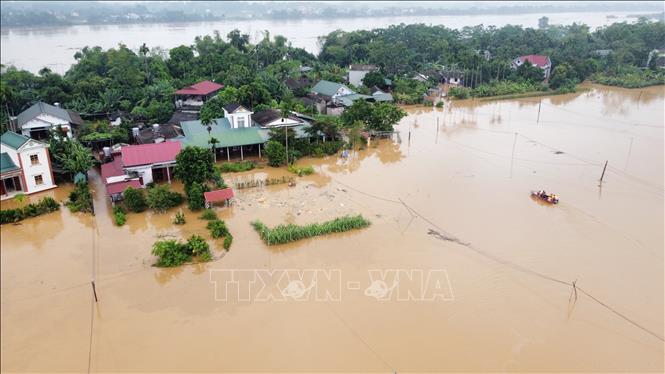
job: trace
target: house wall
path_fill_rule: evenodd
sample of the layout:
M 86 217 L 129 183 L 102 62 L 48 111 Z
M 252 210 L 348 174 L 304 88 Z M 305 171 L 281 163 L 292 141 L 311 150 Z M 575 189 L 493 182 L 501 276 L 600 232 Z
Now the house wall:
M 287 126 L 298 125 L 301 123 L 290 118 L 286 118 L 283 123 L 281 118 L 280 118 L 266 124 L 262 127 L 275 127 L 289 125 Z
M 125 168 L 126 173 L 131 177 L 133 177 L 133 173 L 136 173 L 136 177 L 142 178 L 142 185 L 145 186 L 150 183 L 153 182 L 152 165 L 145 165 L 141 166 L 128 168 Z
M 36 142 L 32 146 L 30 142 L 21 148 L 19 155 L 20 161 L 20 165 L 23 171 L 24 179 L 26 185 L 25 189 L 27 193 L 31 193 L 41 191 L 55 187 L 47 148 L 42 144 Z M 37 155 L 38 159 L 38 164 L 32 165 L 30 155 Z M 42 176 L 43 183 L 39 185 L 36 183 L 35 178 L 38 174 Z
M 252 112 L 243 108 L 238 108 L 234 113 L 226 114 L 226 116 L 230 123 L 232 128 L 248 127 L 252 127 L 252 120 L 251 118 Z M 244 121 L 243 125 L 240 123 Z
M 343 86 L 339 88 L 336 94 L 331 97 L 334 98 L 338 98 L 336 97 L 352 94 L 356 93 L 355 92 L 345 86 Z
M 362 80 L 366 75 L 369 71 L 363 71 L 349 70 L 348 75 L 348 79 L 349 83 L 355 86 L 358 86 L 363 85 Z
M 342 106 L 338 107 L 326 107 L 326 113 L 327 115 L 331 115 L 338 116 L 342 114 L 345 108 Z
M 67 136 L 72 139 L 72 133 L 70 123 L 66 120 L 43 113 L 24 124 L 21 128 L 21 133 L 25 136 L 30 136 L 30 130 L 33 129 L 48 128 L 50 129 L 61 125 L 63 129 L 67 130 Z

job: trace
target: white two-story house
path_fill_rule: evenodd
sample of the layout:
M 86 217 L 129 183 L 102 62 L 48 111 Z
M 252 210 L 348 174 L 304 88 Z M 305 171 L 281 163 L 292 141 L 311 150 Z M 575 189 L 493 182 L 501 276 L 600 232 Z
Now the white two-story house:
M 223 107 L 224 114 L 224 118 L 228 120 L 231 129 L 250 127 L 253 125 L 252 120 L 252 116 L 253 112 L 241 105 L 236 103 L 232 103 Z
M 50 156 L 48 150 L 48 145 L 23 135 L 7 131 L 0 138 L 0 198 L 4 199 L 12 197 L 19 193 L 29 194 L 42 191 L 56 187 L 52 170 Z

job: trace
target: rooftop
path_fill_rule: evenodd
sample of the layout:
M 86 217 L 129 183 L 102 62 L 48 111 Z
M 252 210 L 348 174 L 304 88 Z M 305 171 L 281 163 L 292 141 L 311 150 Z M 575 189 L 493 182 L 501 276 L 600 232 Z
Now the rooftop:
M 82 125 L 83 121 L 79 115 L 75 112 L 42 102 L 41 101 L 34 104 L 30 107 L 22 112 L 17 117 L 16 122 L 19 127 L 21 127 L 25 124 L 41 114 L 47 114 L 61 119 L 76 125 Z
M 120 176 L 124 175 L 122 157 L 119 156 L 114 158 L 112 162 L 105 163 L 101 165 L 101 176 L 105 184 L 109 177 Z
M 524 61 L 528 61 L 533 65 L 540 67 L 544 67 L 548 65 L 548 63 L 549 57 L 544 55 L 527 55 L 526 56 L 522 56 L 518 57 L 524 62 Z
M 238 108 L 242 107 L 244 108 L 241 104 L 237 103 L 230 103 L 224 106 L 224 110 L 229 113 L 231 113 L 235 112 Z
M 0 174 L 12 171 L 19 170 L 19 167 L 15 165 L 15 164 L 11 158 L 8 154 L 4 152 L 0 154 Z
M 180 95 L 201 95 L 203 96 L 208 95 L 223 88 L 224 85 L 213 82 L 206 80 L 181 89 L 176 91 L 175 94 Z
M 349 66 L 349 70 L 360 71 L 372 71 L 377 70 L 377 66 L 372 64 L 352 64 Z
M 343 84 L 324 80 L 321 80 L 313 87 L 311 91 L 320 94 L 328 96 L 332 96 L 337 93 L 338 90 L 344 86 Z
M 119 182 L 106 185 L 107 194 L 112 195 L 123 193 L 127 188 L 131 187 L 135 189 L 139 189 L 142 187 L 139 180 L 131 180 L 127 181 Z
M 230 199 L 234 197 L 234 191 L 230 188 L 224 188 L 226 189 L 217 190 L 206 192 L 204 192 L 204 198 L 206 202 L 213 202 L 224 201 Z
M 17 150 L 31 138 L 25 136 L 11 131 L 7 131 L 0 136 L 0 142 L 5 145 L 13 149 Z
M 168 142 L 134 145 L 127 146 L 121 148 L 123 167 L 129 167 L 143 165 L 171 162 L 175 161 L 176 155 L 181 151 L 181 143 L 176 141 L 166 141 Z

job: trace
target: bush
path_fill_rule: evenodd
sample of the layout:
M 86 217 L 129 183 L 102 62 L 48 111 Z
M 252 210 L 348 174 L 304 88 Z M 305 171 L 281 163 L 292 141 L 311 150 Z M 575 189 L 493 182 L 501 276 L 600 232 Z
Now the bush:
M 188 249 L 193 256 L 200 256 L 209 251 L 209 246 L 205 240 L 200 236 L 194 235 L 189 238 L 187 242 Z
M 164 185 L 155 185 L 155 186 L 147 190 L 147 205 L 156 212 L 161 213 L 171 208 L 182 204 L 183 200 L 183 195 L 177 192 L 170 191 L 168 186 Z
M 242 172 L 251 170 L 256 167 L 256 163 L 249 161 L 243 161 L 239 162 L 233 162 L 235 163 L 226 162 L 221 165 L 220 170 L 222 172 Z
M 209 221 L 218 219 L 217 215 L 215 211 L 211 209 L 205 209 L 199 218 L 205 220 L 209 220 Z
M 152 254 L 159 257 L 155 266 L 162 267 L 172 267 L 181 265 L 191 260 L 192 256 L 198 256 L 200 261 L 206 262 L 212 259 L 208 244 L 203 238 L 197 235 L 192 235 L 185 244 L 175 240 L 165 240 L 154 242 L 152 250 Z
M 214 238 L 219 238 L 228 235 L 229 233 L 224 221 L 216 219 L 216 220 L 209 221 L 207 225 L 207 229 L 211 231 L 211 236 Z
M 186 223 L 185 217 L 183 213 L 181 212 L 177 212 L 175 215 L 173 223 L 177 225 L 182 225 Z
M 438 103 L 437 101 L 436 107 L 438 108 L 442 108 L 444 107 L 444 103 L 443 101 L 439 101 Z
M 471 95 L 470 89 L 465 87 L 451 87 L 448 92 L 448 95 L 456 99 L 468 99 Z
M 90 192 L 89 187 L 87 182 L 80 182 L 82 183 L 77 183 L 75 188 L 69 195 L 69 200 L 66 204 L 71 212 L 92 212 L 93 208 L 92 196 Z
M 285 148 L 281 143 L 274 141 L 269 141 L 265 148 L 265 153 L 268 159 L 268 163 L 270 166 L 277 167 L 286 163 L 286 152 Z
M 314 168 L 311 166 L 305 166 L 301 167 L 294 165 L 290 165 L 288 168 L 289 171 L 299 176 L 310 175 L 314 173 Z
M 45 197 L 35 204 L 29 204 L 22 208 L 3 210 L 0 211 L 0 224 L 11 223 L 18 222 L 26 218 L 33 217 L 59 210 L 60 206 L 52 197 Z
M 303 226 L 292 224 L 277 226 L 271 229 L 258 220 L 251 223 L 256 231 L 257 231 L 264 242 L 269 245 L 282 244 L 307 238 L 338 232 L 342 232 L 366 227 L 370 225 L 370 221 L 359 215 L 355 216 L 345 216 L 321 223 L 316 223 Z
M 337 153 L 342 147 L 343 146 L 343 142 L 338 140 L 339 141 L 330 141 L 322 143 L 321 146 L 322 151 L 327 155 L 333 155 Z
M 207 185 L 203 185 L 194 181 L 190 187 L 187 190 L 188 205 L 190 210 L 197 211 L 204 208 L 205 204 L 204 193 L 208 190 Z
M 129 187 L 123 192 L 125 206 L 132 212 L 138 213 L 143 211 L 147 209 L 147 203 L 143 189 L 137 189 Z
M 233 240 L 233 237 L 229 232 L 224 239 L 223 243 L 223 247 L 227 252 L 230 248 Z
M 117 205 L 113 207 L 113 214 L 115 223 L 117 226 L 121 226 L 125 224 L 126 220 L 126 212 L 121 206 Z

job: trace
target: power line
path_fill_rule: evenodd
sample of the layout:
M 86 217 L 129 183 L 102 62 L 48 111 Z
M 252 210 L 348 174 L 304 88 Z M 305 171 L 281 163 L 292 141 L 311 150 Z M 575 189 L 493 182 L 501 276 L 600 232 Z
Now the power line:
M 661 341 L 665 341 L 665 339 L 661 336 L 620 312 L 615 308 L 595 297 L 591 293 L 576 285 L 576 282 L 570 282 L 556 278 L 546 274 L 523 266 L 513 262 L 494 255 L 478 248 L 469 243 L 465 242 L 448 232 L 426 217 L 416 211 L 400 199 L 399 202 L 409 211 L 413 214 L 422 219 L 436 229 L 445 234 L 444 236 L 439 236 L 439 238 L 456 243 L 464 247 L 472 250 L 478 254 L 491 260 L 520 272 L 531 275 L 559 284 L 572 287 L 581 292 L 597 303 L 617 316 L 623 319 L 636 327 Z M 392 200 L 376 196 L 383 200 L 392 202 Z M 363 193 L 368 196 L 375 197 L 371 194 Z M 437 232 L 429 234 L 437 236 Z M 355 191 L 360 191 L 354 188 Z

